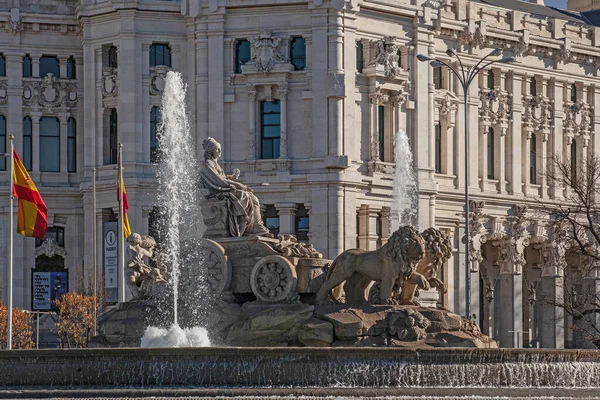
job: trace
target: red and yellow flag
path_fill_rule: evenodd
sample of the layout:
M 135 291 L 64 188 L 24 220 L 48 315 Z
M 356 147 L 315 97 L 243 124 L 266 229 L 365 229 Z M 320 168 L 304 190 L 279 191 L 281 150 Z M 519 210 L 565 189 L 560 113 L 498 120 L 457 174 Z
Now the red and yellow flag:
M 131 231 L 127 215 L 128 205 L 128 201 L 124 184 L 122 177 L 122 173 L 123 172 L 119 171 L 118 178 L 118 189 L 120 185 L 122 193 L 123 220 L 123 232 L 125 239 L 131 235 Z M 119 196 L 118 192 L 116 196 Z
M 44 239 L 47 226 L 47 208 L 40 194 L 22 162 L 15 151 L 13 150 L 14 161 L 13 170 L 13 177 L 14 181 L 13 188 L 13 195 L 18 198 L 18 215 L 17 232 L 24 236 Z

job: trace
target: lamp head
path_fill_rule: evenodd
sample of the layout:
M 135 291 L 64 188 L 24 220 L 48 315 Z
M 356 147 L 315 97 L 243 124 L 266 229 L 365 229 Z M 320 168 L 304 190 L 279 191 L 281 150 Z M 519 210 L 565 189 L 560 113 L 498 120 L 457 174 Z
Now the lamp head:
M 446 54 L 451 57 L 452 57 L 456 56 L 456 52 L 452 49 L 450 49 L 450 48 L 446 50 Z
M 498 48 L 494 49 L 490 54 L 492 56 L 500 56 L 502 53 L 502 49 Z
M 430 63 L 431 66 L 435 68 L 443 66 L 443 63 L 439 61 L 435 60 L 432 60 Z
M 433 60 L 431 58 L 422 54 L 418 54 L 417 57 L 418 60 L 422 62 L 427 61 Z

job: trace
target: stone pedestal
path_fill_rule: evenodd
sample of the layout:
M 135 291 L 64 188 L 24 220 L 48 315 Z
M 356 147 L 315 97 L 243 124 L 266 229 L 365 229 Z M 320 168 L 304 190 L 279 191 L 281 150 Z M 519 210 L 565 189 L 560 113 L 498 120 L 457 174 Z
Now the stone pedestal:
M 417 299 L 420 306 L 425 307 L 436 308 L 440 297 L 438 289 L 431 289 L 429 290 L 419 290 L 419 295 Z

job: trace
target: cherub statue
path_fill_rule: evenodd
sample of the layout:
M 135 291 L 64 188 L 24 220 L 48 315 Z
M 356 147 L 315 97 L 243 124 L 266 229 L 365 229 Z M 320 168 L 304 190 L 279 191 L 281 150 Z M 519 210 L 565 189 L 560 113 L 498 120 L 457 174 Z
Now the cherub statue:
M 126 249 L 129 257 L 126 263 L 128 280 L 128 286 L 133 298 L 138 298 L 143 297 L 141 291 L 142 283 L 146 287 L 150 284 L 146 281 L 151 280 L 153 283 L 160 280 L 166 281 L 160 271 L 149 266 L 145 261 L 152 258 L 156 244 L 155 240 L 150 236 L 133 233 L 127 238 L 128 245 Z

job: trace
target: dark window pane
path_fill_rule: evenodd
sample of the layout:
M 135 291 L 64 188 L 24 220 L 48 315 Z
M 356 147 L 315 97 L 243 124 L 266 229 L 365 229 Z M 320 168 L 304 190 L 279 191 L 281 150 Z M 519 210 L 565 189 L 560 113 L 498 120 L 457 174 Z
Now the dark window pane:
M 7 152 L 7 146 L 6 139 L 7 141 L 6 128 L 6 119 L 4 116 L 0 115 L 0 154 L 3 154 Z M 0 170 L 6 170 L 6 160 L 4 157 L 0 157 Z
M 76 79 L 76 63 L 75 59 L 71 56 L 67 61 L 67 78 L 70 79 Z
M 536 160 L 537 154 L 537 144 L 536 135 L 532 134 L 530 141 L 530 183 L 535 184 L 536 184 L 537 170 L 537 158 Z
M 577 144 L 574 138 L 571 143 L 571 179 L 574 183 L 575 182 L 577 178 Z
M 494 173 L 495 160 L 494 137 L 494 131 L 491 127 L 488 132 L 487 136 L 488 164 L 488 168 L 487 179 L 494 179 L 495 174 Z
M 442 68 L 440 67 L 436 67 L 434 68 L 433 69 L 433 75 L 434 85 L 435 89 L 441 89 L 442 87 Z
M 272 149 L 274 159 L 279 158 L 280 154 L 280 140 L 278 137 L 277 139 L 273 139 L 273 151 Z
M 32 121 L 30 117 L 25 117 L 23 121 L 23 163 L 27 170 L 32 171 Z
M 436 124 L 438 125 L 435 125 L 435 172 L 437 173 L 441 173 L 442 171 L 442 143 L 441 132 L 442 132 L 440 124 Z
M 40 120 L 40 132 L 39 136 L 40 156 L 40 171 L 45 172 L 60 172 L 60 124 L 58 118 L 52 117 L 42 117 Z
M 235 72 L 238 73 L 242 73 L 241 66 L 247 62 L 250 61 L 251 57 L 250 42 L 244 38 L 243 40 L 238 40 L 236 44 L 236 49 Z
M 265 159 L 273 159 L 273 140 L 271 139 L 263 139 L 262 142 L 262 158 Z
M 39 69 L 40 77 L 45 77 L 48 73 L 52 73 L 54 77 L 59 78 L 60 74 L 59 59 L 55 56 L 42 56 L 40 59 Z
M 306 51 L 305 38 L 297 37 L 292 39 L 290 50 L 291 54 L 290 55 L 291 62 L 295 70 L 304 70 L 306 66 Z
M 401 69 L 402 67 L 402 54 L 401 49 L 399 49 L 397 51 L 398 61 L 398 65 Z
M 358 41 L 356 45 L 356 66 L 357 72 L 362 73 L 363 69 L 364 62 L 363 45 L 361 41 Z
M 171 67 L 171 50 L 168 44 L 153 44 L 150 48 L 150 66 L 164 65 L 165 66 Z
M 109 164 L 117 164 L 118 146 L 118 117 L 116 109 L 112 108 L 109 119 Z
M 6 66 L 5 57 L 4 55 L 0 53 L 0 76 L 6 76 Z
M 279 115 L 280 105 L 278 100 L 273 102 L 262 102 L 261 107 L 261 158 L 266 159 L 274 159 L 279 157 L 280 119 L 280 113 Z
M 265 139 L 270 138 L 279 138 L 280 136 L 280 129 L 279 125 L 275 126 L 264 126 L 263 131 L 263 136 Z
M 379 159 L 384 162 L 385 140 L 385 106 L 380 105 L 378 108 L 378 125 L 379 133 L 378 131 L 379 151 Z
M 572 84 L 571 89 L 571 102 L 576 102 L 577 100 L 577 88 L 576 84 Z
M 263 102 L 263 113 L 279 113 L 280 111 L 280 104 L 278 100 L 277 100 L 273 102 Z
M 32 60 L 30 56 L 28 55 L 26 55 L 23 59 L 23 77 L 31 77 L 32 75 Z
M 160 154 L 159 143 L 157 138 L 158 128 L 161 120 L 160 107 L 154 106 L 151 111 L 150 120 L 150 154 L 151 162 L 156 163 L 159 161 Z
M 108 53 L 108 67 L 115 68 L 119 67 L 118 66 L 118 55 L 116 46 L 110 46 Z
M 67 156 L 68 172 L 76 172 L 76 162 L 77 164 L 76 155 L 76 120 L 73 118 L 69 118 L 67 125 Z
M 490 70 L 487 75 L 487 88 L 490 89 L 494 89 L 495 83 L 495 76 L 493 70 Z
M 266 125 L 275 125 L 279 126 L 280 124 L 280 114 L 278 113 L 273 113 L 271 114 L 264 114 L 263 124 Z
M 536 96 L 537 94 L 537 83 L 535 78 L 534 76 L 531 80 L 530 85 L 530 92 L 531 96 Z

